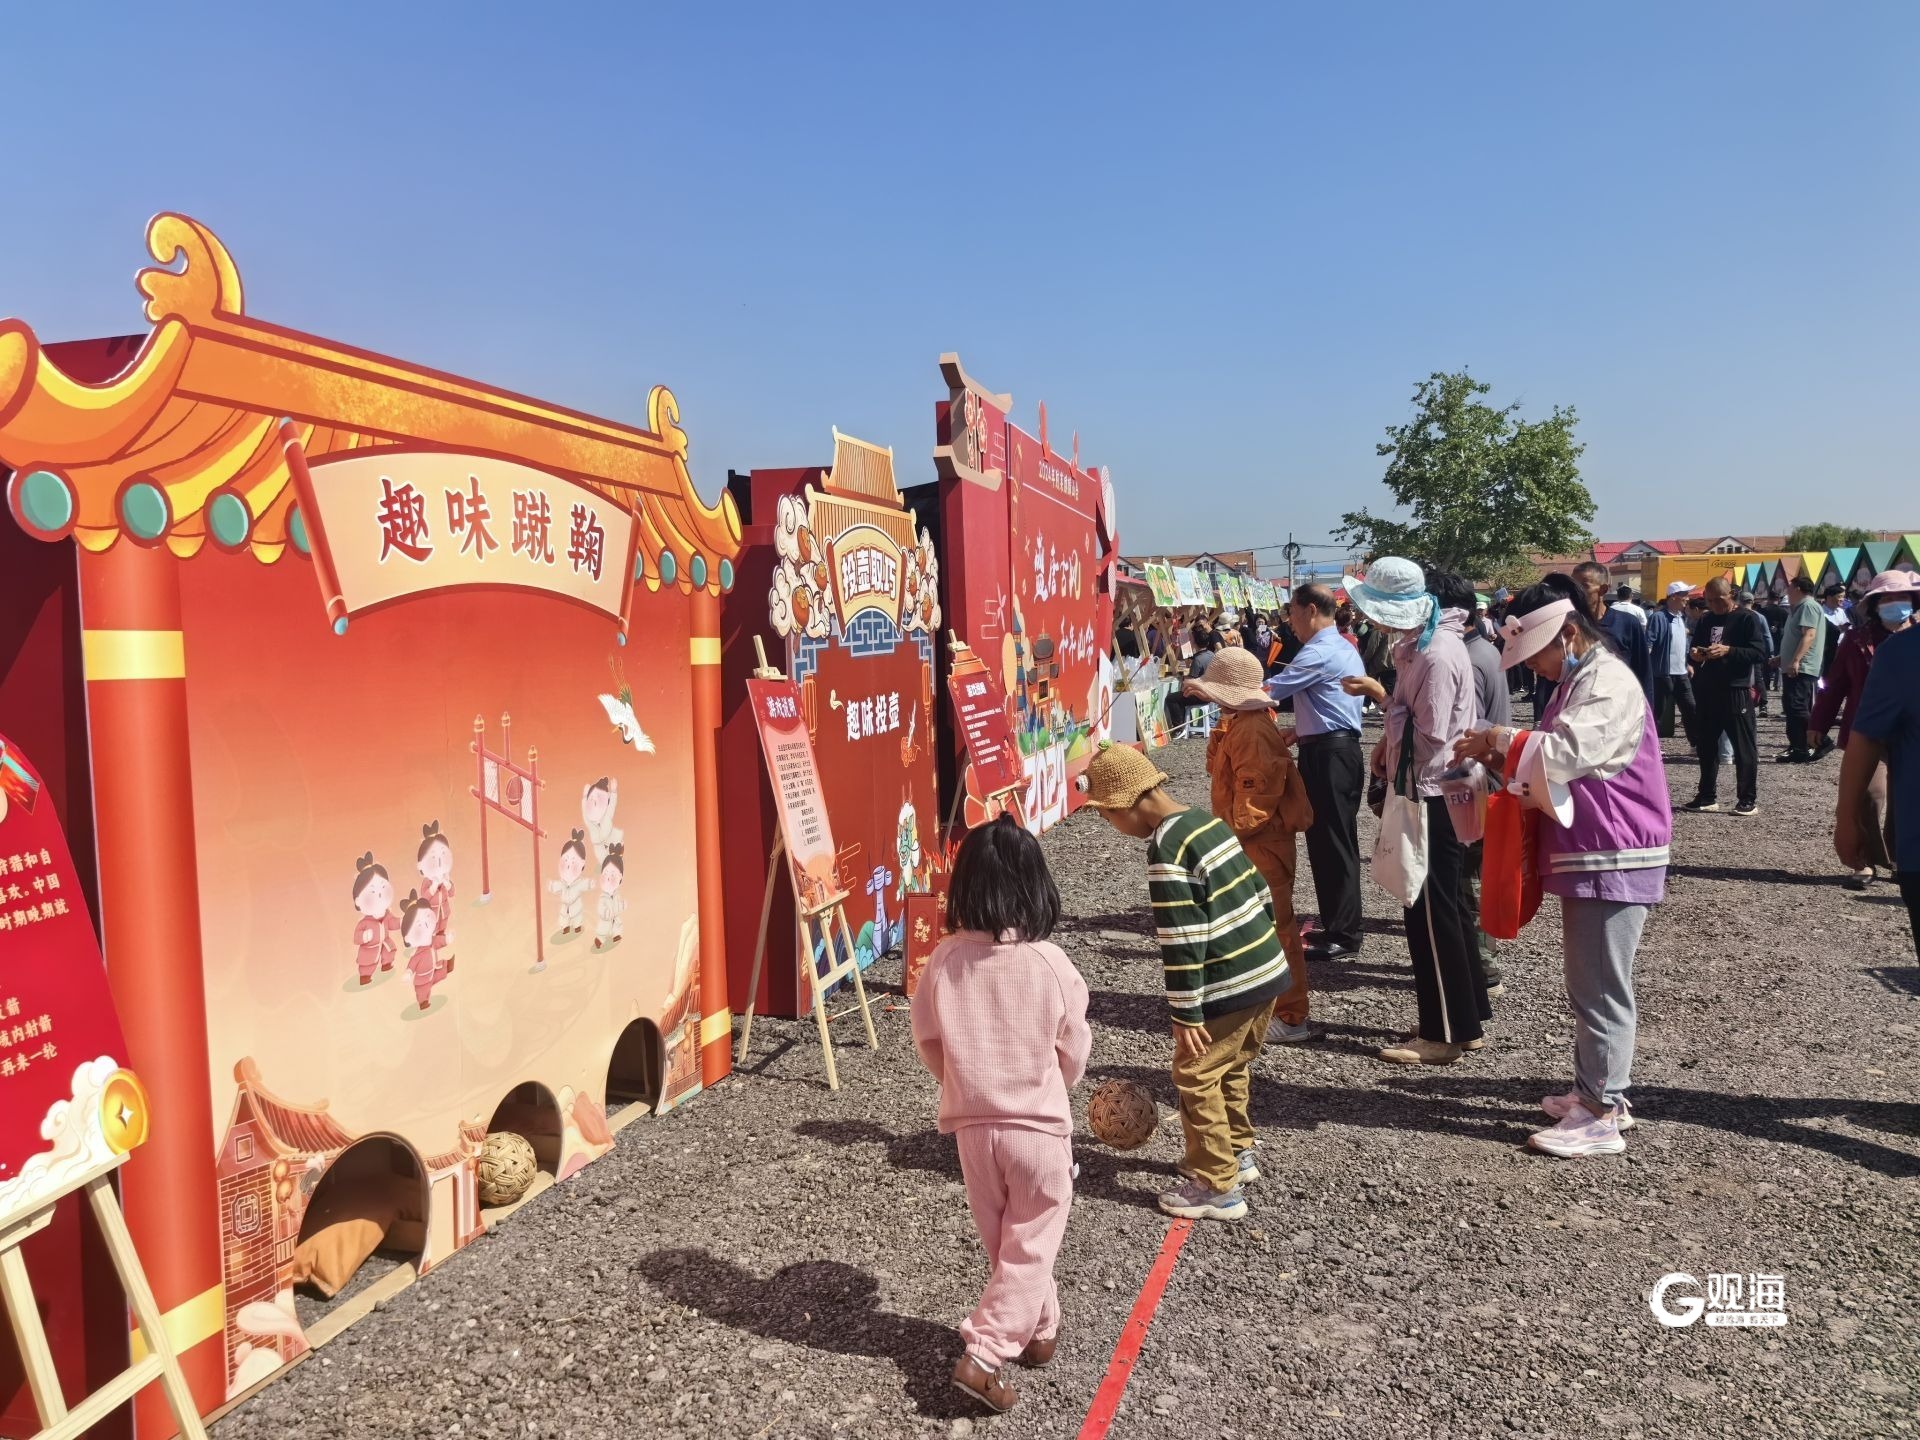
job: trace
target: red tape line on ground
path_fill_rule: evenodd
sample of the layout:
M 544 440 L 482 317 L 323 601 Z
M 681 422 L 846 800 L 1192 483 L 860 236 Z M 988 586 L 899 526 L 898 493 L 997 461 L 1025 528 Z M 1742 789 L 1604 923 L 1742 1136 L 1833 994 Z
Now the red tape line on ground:
M 1192 1229 L 1193 1221 L 1181 1218 L 1168 1229 L 1156 1259 L 1124 1325 L 1111 1360 L 1078 1435 L 1078 1440 L 1101 1440 L 1108 1434 L 1151 1322 L 1164 1293 L 1179 1254 Z

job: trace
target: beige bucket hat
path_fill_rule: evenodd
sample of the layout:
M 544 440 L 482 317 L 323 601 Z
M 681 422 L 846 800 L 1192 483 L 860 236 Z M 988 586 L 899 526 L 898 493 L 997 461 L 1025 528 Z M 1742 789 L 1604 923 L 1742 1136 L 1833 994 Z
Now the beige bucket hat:
M 1278 703 L 1264 691 L 1265 670 L 1258 658 L 1245 648 L 1229 647 L 1218 651 L 1201 678 L 1188 680 L 1184 687 L 1185 692 L 1219 705 L 1226 710 L 1241 711 L 1271 708 Z
M 1085 770 L 1086 805 L 1101 810 L 1131 808 L 1145 794 L 1168 780 L 1167 774 L 1159 770 L 1140 752 L 1128 746 L 1103 741 Z

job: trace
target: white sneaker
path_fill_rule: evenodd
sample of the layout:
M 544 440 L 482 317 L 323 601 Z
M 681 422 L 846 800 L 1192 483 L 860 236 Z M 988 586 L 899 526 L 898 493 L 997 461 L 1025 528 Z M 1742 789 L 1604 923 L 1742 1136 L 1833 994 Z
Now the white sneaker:
M 1566 1094 L 1544 1097 L 1540 1103 L 1540 1109 L 1550 1117 L 1557 1121 L 1572 1113 L 1584 1111 L 1578 1090 L 1569 1090 Z M 1625 1132 L 1637 1123 L 1631 1113 L 1630 1101 L 1623 1097 L 1620 1101 L 1616 1111 L 1618 1129 Z
M 1535 1133 L 1528 1138 L 1532 1147 L 1559 1158 L 1575 1158 L 1587 1155 L 1622 1153 L 1626 1147 L 1617 1124 L 1615 1111 L 1601 1116 L 1592 1116 L 1583 1106 L 1565 1116 L 1553 1127 Z
M 1309 1019 L 1295 1025 L 1275 1017 L 1270 1022 L 1265 1038 L 1268 1043 L 1279 1044 L 1303 1044 L 1323 1038 L 1326 1033 L 1325 1026 Z

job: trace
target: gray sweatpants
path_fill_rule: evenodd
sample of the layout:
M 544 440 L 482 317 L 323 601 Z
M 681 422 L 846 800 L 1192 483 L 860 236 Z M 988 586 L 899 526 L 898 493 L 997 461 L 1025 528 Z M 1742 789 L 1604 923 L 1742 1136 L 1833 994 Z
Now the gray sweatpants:
M 1636 1011 L 1632 985 L 1632 967 L 1649 906 L 1591 899 L 1562 899 L 1565 986 L 1576 1019 L 1575 1076 L 1577 1089 L 1591 1105 L 1602 1109 L 1618 1106 L 1629 1085 L 1636 1035 Z

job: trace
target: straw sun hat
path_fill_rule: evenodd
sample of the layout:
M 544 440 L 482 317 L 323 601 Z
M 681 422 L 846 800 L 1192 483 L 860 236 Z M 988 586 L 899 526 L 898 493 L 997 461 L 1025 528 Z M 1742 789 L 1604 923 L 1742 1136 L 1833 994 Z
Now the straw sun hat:
M 1202 677 L 1188 680 L 1184 687 L 1185 693 L 1197 696 L 1233 712 L 1273 707 L 1278 703 L 1264 691 L 1265 670 L 1257 657 L 1242 647 L 1229 647 L 1218 652 Z
M 1086 804 L 1096 810 L 1127 809 L 1135 805 L 1142 796 L 1168 780 L 1167 774 L 1159 770 L 1140 752 L 1128 746 L 1103 741 L 1085 770 Z

